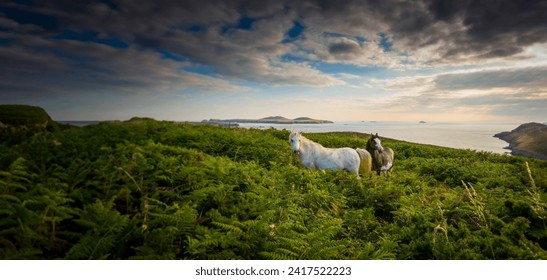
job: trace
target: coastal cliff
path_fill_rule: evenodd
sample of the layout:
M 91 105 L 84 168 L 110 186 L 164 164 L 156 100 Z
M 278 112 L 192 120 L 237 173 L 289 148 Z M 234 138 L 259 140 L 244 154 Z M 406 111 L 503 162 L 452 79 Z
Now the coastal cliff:
M 515 129 L 509 132 L 503 132 L 493 135 L 496 137 L 509 143 L 507 148 L 511 150 L 511 154 L 514 155 L 529 157 L 547 160 L 547 125 L 539 123 L 528 123 L 521 125 Z

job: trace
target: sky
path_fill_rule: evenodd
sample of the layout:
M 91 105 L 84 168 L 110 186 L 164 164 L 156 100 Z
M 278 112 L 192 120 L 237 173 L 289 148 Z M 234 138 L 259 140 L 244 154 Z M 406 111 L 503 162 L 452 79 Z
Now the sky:
M 484 122 L 547 122 L 547 1 L 389 0 L 217 1 L 135 1 L 131 0 L 69 1 L 1 1 L 0 6 L 0 104 L 28 104 L 42 107 L 56 120 L 125 120 L 135 116 L 178 121 L 199 121 L 212 118 L 260 118 L 269 116 L 308 117 L 337 121 L 413 121 Z

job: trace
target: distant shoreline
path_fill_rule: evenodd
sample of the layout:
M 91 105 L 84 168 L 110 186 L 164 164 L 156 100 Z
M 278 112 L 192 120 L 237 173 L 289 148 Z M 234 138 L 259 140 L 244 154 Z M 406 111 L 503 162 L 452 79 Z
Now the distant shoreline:
M 270 126 L 277 129 L 291 129 L 292 125 L 297 125 L 294 129 L 298 129 L 313 133 L 328 132 L 340 132 L 345 131 L 350 132 L 363 133 L 380 132 L 380 135 L 387 138 L 398 139 L 402 141 L 447 147 L 459 149 L 472 149 L 489 151 L 501 154 L 505 153 L 520 156 L 544 159 L 546 158 L 535 154 L 531 154 L 521 147 L 517 147 L 510 139 L 504 139 L 503 135 L 511 132 L 499 133 L 495 132 L 496 130 L 490 130 L 491 135 L 497 134 L 494 137 L 509 142 L 508 146 L 498 146 L 499 148 L 491 148 L 492 144 L 488 144 L 484 147 L 478 146 L 461 146 L 437 141 L 433 141 L 430 136 L 426 141 L 412 135 L 404 134 L 401 135 L 401 127 L 405 128 L 411 125 L 413 129 L 419 131 L 419 135 L 427 132 L 428 127 L 435 124 L 428 123 L 425 127 L 423 123 L 411 123 L 401 122 L 395 127 L 396 134 L 393 133 L 394 129 L 392 125 L 386 125 L 386 123 L 368 122 L 364 124 L 366 128 L 362 128 L 361 122 L 356 122 L 351 124 L 334 122 L 329 121 L 325 122 L 312 122 L 301 117 L 299 121 L 288 119 L 275 120 L 275 117 L 260 119 L 213 119 L 200 121 L 171 121 L 182 124 L 204 125 L 230 127 L 255 128 L 269 128 Z M 96 124 L 102 122 L 124 122 L 119 120 L 103 121 L 96 120 L 84 121 L 66 121 L 55 121 L 62 124 L 68 124 L 79 127 Z M 537 148 L 544 147 L 547 140 L 536 142 L 534 146 Z M 451 132 L 441 125 L 440 129 L 445 129 L 444 133 Z M 510 130 L 510 127 L 496 131 Z M 480 143 L 489 141 L 481 140 Z M 513 124 L 515 128 L 519 124 Z M 458 139 L 458 135 L 452 137 Z M 536 132 L 531 135 L 538 135 Z M 408 131 L 407 128 L 402 131 Z M 503 152 L 504 148 L 506 152 Z
M 333 121 L 315 119 L 307 117 L 301 117 L 293 119 L 289 119 L 284 117 L 278 116 L 271 117 L 267 117 L 259 119 L 211 119 L 206 122 L 213 123 L 253 123 L 276 124 L 318 124 L 333 123 Z
M 65 120 L 61 121 L 54 121 L 60 124 L 66 124 L 81 127 L 85 126 L 99 123 L 104 121 L 95 120 L 85 121 L 68 121 Z
M 268 118 L 256 119 L 214 119 L 204 120 L 200 122 L 198 121 L 174 121 L 180 123 L 201 124 L 218 126 L 237 127 L 239 123 L 245 123 L 268 124 L 325 124 L 334 123 L 333 121 L 325 120 L 321 120 L 304 117 L 293 119 L 289 119 L 282 117 L 266 117 Z M 76 126 L 81 127 L 89 125 L 96 124 L 102 122 L 123 122 L 118 120 L 105 120 L 101 121 L 97 120 L 83 121 L 77 121 L 64 120 L 55 122 L 62 124 L 67 124 Z

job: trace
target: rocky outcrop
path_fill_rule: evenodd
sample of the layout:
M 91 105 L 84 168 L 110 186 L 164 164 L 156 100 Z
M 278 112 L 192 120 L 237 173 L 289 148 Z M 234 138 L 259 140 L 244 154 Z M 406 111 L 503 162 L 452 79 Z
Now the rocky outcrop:
M 547 125 L 539 123 L 526 123 L 509 132 L 502 132 L 495 135 L 494 136 L 509 143 L 508 149 L 510 149 L 512 155 L 522 156 L 547 160 Z

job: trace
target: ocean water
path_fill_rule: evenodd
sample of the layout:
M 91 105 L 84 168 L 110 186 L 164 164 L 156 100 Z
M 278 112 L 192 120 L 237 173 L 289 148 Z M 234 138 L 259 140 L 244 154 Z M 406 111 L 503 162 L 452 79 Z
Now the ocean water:
M 505 131 L 510 131 L 521 125 L 517 123 L 439 123 L 397 122 L 336 122 L 328 124 L 278 124 L 244 123 L 238 125 L 244 128 L 260 128 L 264 129 L 272 127 L 278 129 L 286 129 L 294 131 L 307 132 L 343 132 L 348 131 L 366 133 L 378 133 L 380 137 L 386 137 L 410 142 L 435 145 L 439 146 L 490 152 L 504 154 L 511 151 L 503 148 L 508 146 L 508 143 L 492 136 L 495 134 Z

